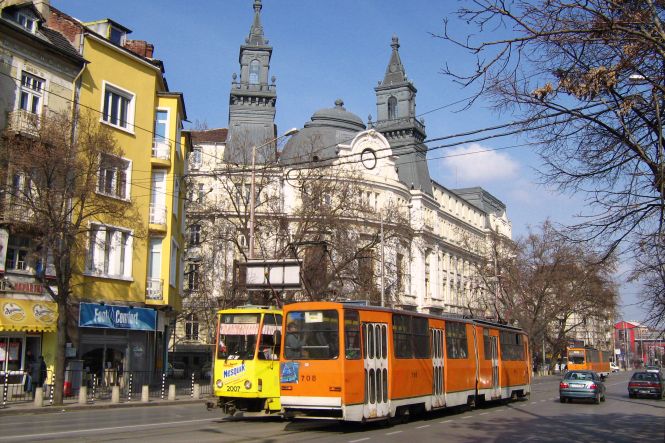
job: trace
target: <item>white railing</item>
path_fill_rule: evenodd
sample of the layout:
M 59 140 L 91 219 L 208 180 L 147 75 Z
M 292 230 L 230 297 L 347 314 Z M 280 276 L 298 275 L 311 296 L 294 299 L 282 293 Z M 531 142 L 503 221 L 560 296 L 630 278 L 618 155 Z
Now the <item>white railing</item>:
M 165 160 L 169 160 L 170 158 L 171 145 L 170 141 L 158 138 L 153 139 L 152 153 L 152 157 L 155 158 Z
M 148 278 L 146 285 L 146 299 L 151 300 L 163 300 L 163 279 Z
M 12 112 L 8 113 L 8 125 L 10 131 L 18 132 L 28 134 L 36 135 L 38 132 L 40 124 L 40 119 L 39 115 L 33 113 L 25 110 L 17 110 Z
M 149 223 L 154 224 L 166 224 L 167 211 L 165 206 L 161 205 L 157 205 L 151 204 L 150 206 L 149 219 Z

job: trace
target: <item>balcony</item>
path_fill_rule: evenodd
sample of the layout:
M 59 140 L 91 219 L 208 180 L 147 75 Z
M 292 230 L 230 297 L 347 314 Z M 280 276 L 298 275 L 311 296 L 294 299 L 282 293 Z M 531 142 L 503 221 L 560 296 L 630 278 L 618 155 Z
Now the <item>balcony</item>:
M 160 205 L 150 204 L 149 213 L 149 223 L 152 224 L 162 225 L 166 225 L 167 219 L 167 210 L 164 205 Z
M 148 278 L 146 284 L 146 300 L 157 301 L 164 301 L 163 286 L 163 279 Z
M 17 198 L 8 198 L 5 205 L 0 206 L 0 221 L 7 223 L 30 223 L 34 221 L 33 213 L 26 203 Z
M 13 132 L 36 136 L 38 133 L 40 125 L 40 116 L 31 112 L 24 110 L 16 110 L 8 113 L 8 129 Z
M 170 141 L 160 138 L 154 138 L 152 148 L 152 158 L 157 160 L 170 161 L 171 143 Z

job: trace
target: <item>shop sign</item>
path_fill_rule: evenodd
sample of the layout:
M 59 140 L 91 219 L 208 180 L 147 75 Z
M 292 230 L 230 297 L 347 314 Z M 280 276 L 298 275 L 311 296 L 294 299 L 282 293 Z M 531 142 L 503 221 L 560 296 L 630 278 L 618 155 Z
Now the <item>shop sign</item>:
M 79 327 L 105 328 L 139 330 L 147 330 L 154 331 L 156 326 L 156 311 L 152 309 L 141 308 L 125 306 L 105 305 L 90 303 L 80 303 L 79 316 Z

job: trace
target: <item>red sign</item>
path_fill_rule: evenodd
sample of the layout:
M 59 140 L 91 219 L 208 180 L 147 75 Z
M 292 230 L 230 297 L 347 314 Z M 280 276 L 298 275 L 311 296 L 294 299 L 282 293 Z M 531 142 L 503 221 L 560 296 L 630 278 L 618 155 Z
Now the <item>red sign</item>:
M 42 294 L 43 292 L 43 286 L 38 283 L 16 282 L 12 282 L 11 285 L 15 292 L 27 293 Z

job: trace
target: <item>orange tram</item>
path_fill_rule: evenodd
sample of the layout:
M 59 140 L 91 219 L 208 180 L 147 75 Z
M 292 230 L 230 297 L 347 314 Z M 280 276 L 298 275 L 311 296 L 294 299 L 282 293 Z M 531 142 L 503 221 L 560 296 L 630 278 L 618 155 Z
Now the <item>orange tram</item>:
M 567 370 L 590 370 L 598 373 L 599 375 L 608 376 L 610 372 L 610 353 L 606 351 L 602 351 L 588 347 L 567 347 Z
M 445 317 L 376 307 L 329 302 L 303 302 L 284 306 L 282 352 L 280 360 L 280 398 L 285 418 L 308 418 L 365 421 L 377 420 L 460 405 L 472 405 L 480 401 L 525 397 L 530 394 L 531 372 L 527 335 L 520 329 L 487 321 Z

